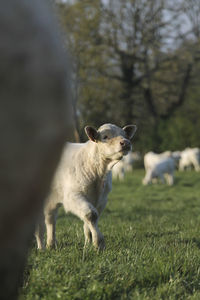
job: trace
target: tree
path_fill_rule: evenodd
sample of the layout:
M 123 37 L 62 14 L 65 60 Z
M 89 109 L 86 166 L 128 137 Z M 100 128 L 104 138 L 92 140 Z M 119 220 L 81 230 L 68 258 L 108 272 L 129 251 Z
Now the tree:
M 97 126 L 105 122 L 113 122 L 122 126 L 128 123 L 137 123 L 142 135 L 135 135 L 140 149 L 149 149 L 160 150 L 160 146 L 164 137 L 161 134 L 160 127 L 168 123 L 171 118 L 184 104 L 187 98 L 187 92 L 192 80 L 195 65 L 197 61 L 197 49 L 196 38 L 191 38 L 191 30 L 183 28 L 182 17 L 188 18 L 183 1 L 179 1 L 179 5 L 175 10 L 171 0 L 165 1 L 143 0 L 111 0 L 105 1 L 96 0 L 92 1 L 75 1 L 71 4 L 63 4 L 62 10 L 65 26 L 70 33 L 70 46 L 76 57 L 76 70 L 78 86 L 77 90 L 78 110 L 80 121 L 80 127 L 84 126 L 86 121 Z

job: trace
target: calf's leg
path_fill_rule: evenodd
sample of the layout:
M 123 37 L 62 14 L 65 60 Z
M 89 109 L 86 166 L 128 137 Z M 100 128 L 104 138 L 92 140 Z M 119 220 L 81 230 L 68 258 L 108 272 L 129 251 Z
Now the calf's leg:
M 167 184 L 169 185 L 173 185 L 174 183 L 174 177 L 173 173 L 168 173 L 167 175 L 166 173 Z
M 36 227 L 35 235 L 37 243 L 38 250 L 39 249 L 44 249 L 45 247 L 44 239 L 45 225 L 44 219 L 44 215 L 43 212 L 39 219 L 39 221 Z
M 85 243 L 84 247 L 88 246 L 86 245 L 92 242 L 92 234 L 86 222 L 84 222 L 84 228 L 83 226 L 84 230 L 85 239 Z
M 199 163 L 197 159 L 193 159 L 192 162 L 192 163 L 194 167 L 195 171 L 199 172 L 200 170 L 200 168 Z
M 92 236 L 92 241 L 95 248 L 99 250 L 103 250 L 105 248 L 105 244 L 103 235 L 102 234 L 99 230 L 98 225 L 98 219 L 99 217 L 97 212 L 93 210 L 91 210 L 85 217 L 85 221 L 87 224 L 91 232 Z
M 162 184 L 165 184 L 165 179 L 163 174 L 161 172 L 159 175 L 160 181 L 161 179 Z
M 70 195 L 70 206 L 68 201 L 64 201 L 64 206 L 66 211 L 70 211 L 71 212 L 80 218 L 84 223 L 85 245 L 89 242 L 90 238 L 90 234 L 92 238 L 92 242 L 95 248 L 99 250 L 103 250 L 105 247 L 104 238 L 98 227 L 98 223 L 99 215 L 95 207 L 82 196 L 78 195 Z
M 45 213 L 45 221 L 47 232 L 47 247 L 55 248 L 57 243 L 56 242 L 56 223 L 57 213 L 57 209 L 53 209 L 55 210 L 47 211 Z

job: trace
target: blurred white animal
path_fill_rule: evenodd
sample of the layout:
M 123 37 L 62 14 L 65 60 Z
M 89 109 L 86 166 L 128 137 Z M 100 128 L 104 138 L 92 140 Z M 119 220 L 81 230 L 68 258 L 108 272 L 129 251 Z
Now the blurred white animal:
M 187 168 L 194 167 L 195 171 L 200 171 L 200 149 L 196 147 L 197 148 L 187 148 L 181 152 L 181 158 L 179 162 L 179 170 L 182 171 L 183 171 Z
M 73 115 L 70 102 L 72 98 L 70 94 L 72 84 L 71 80 L 70 62 L 66 54 L 65 40 L 54 8 L 51 7 L 51 1 L 36 0 L 32 1 L 22 0 L 14 0 L 10 1 L 1 1 L 0 10 L 0 76 L 1 80 L 0 95 L 0 129 L 1 133 L 0 154 L 0 163 L 1 167 L 0 176 L 0 286 L 0 300 L 17 300 L 19 289 L 22 285 L 23 273 L 27 259 L 28 251 L 37 219 L 50 188 L 50 184 L 64 144 L 71 136 Z
M 125 176 L 125 172 L 124 163 L 123 159 L 116 164 L 114 166 L 112 169 L 112 175 L 113 179 L 120 179 L 118 180 L 123 181 Z
M 158 154 L 154 152 L 151 151 L 151 152 L 146 153 L 144 156 L 144 167 L 146 172 L 150 169 L 152 169 L 156 163 L 163 159 L 163 158 L 167 158 L 172 156 L 172 152 L 170 151 L 166 151 L 162 153 Z
M 112 170 L 112 174 L 114 179 L 119 179 L 120 181 L 124 180 L 125 174 L 127 172 L 132 172 L 133 170 L 133 166 L 134 162 L 140 160 L 141 158 L 141 156 L 139 152 L 132 152 L 130 151 L 127 155 L 123 157 L 123 159 L 116 164 L 113 168 Z
M 56 215 L 59 204 L 63 204 L 66 212 L 70 212 L 78 216 L 84 223 L 85 246 L 88 242 L 92 241 L 94 246 L 98 249 L 102 249 L 105 247 L 104 238 L 99 230 L 98 225 L 99 217 L 103 210 L 107 202 L 107 196 L 111 189 L 112 185 L 112 180 L 111 171 L 112 167 L 126 155 L 131 149 L 131 145 L 130 140 L 136 132 L 136 125 L 127 125 L 123 129 L 112 124 L 104 124 L 97 131 L 95 128 L 87 126 L 85 130 L 88 137 L 89 141 L 85 143 L 69 143 L 63 153 L 62 158 L 53 182 L 51 194 L 48 197 L 44 211 L 45 222 L 47 229 L 47 246 L 55 246 L 56 240 L 55 235 Z M 44 219 L 42 219 L 36 232 L 36 237 L 39 249 L 44 247 L 43 239 L 44 237 Z
M 171 156 L 174 160 L 175 164 L 175 168 L 177 168 L 178 170 L 179 166 L 179 162 L 181 158 L 181 151 L 176 151 L 172 152 L 172 155 Z
M 133 168 L 134 162 L 139 161 L 141 159 L 141 155 L 138 151 L 132 152 L 130 151 L 127 156 L 126 156 L 122 159 L 124 160 L 124 164 L 125 172 L 132 172 L 133 170 Z
M 165 183 L 165 178 L 168 185 L 173 185 L 174 181 L 174 176 L 175 162 L 173 158 L 171 157 L 167 157 L 169 158 L 162 158 L 158 161 L 153 163 L 155 164 L 151 166 L 152 167 L 147 169 L 146 174 L 143 180 L 143 184 L 145 185 L 149 184 L 153 182 L 153 179 L 160 179 L 162 183 Z

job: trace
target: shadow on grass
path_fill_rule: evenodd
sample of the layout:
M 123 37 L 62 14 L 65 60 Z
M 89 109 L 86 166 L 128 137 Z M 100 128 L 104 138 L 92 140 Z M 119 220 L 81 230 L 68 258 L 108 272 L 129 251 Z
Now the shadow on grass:
M 193 187 L 195 185 L 192 183 L 183 183 L 182 185 L 185 187 Z
M 179 231 L 177 230 L 175 231 L 167 231 L 163 232 L 165 231 L 161 232 L 150 232 L 144 233 L 144 236 L 148 238 L 152 238 L 159 237 L 159 238 L 165 236 L 171 236 L 179 234 Z
M 189 244 L 194 243 L 197 247 L 198 248 L 200 249 L 200 239 L 198 239 L 194 237 L 194 238 L 189 239 L 191 238 L 183 239 L 178 239 L 178 242 L 186 244 Z

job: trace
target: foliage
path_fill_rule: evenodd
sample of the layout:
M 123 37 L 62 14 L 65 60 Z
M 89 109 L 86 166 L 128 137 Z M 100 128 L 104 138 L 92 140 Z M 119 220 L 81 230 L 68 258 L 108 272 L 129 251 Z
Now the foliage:
M 113 190 L 110 196 L 109 201 L 100 221 L 100 227 L 105 236 L 107 248 L 103 253 L 96 253 L 94 249 L 89 247 L 85 252 L 83 249 L 84 241 L 81 221 L 72 215 L 66 216 L 61 208 L 58 219 L 57 228 L 58 249 L 38 252 L 34 242 L 31 250 L 23 285 L 20 294 L 20 300 L 39 299 L 51 300 L 60 299 L 138 299 L 200 299 L 200 257 L 199 253 L 200 243 L 199 227 L 200 223 L 199 192 L 200 185 L 199 180 L 199 174 L 192 171 L 176 173 L 176 184 L 171 187 L 163 185 L 142 186 L 141 181 L 144 174 L 144 170 L 137 170 L 128 175 L 123 183 L 114 182 Z
M 195 129 L 193 120 L 200 108 L 199 94 L 200 60 L 199 52 L 200 40 L 199 32 L 200 8 L 197 0 L 193 0 L 194 6 L 188 5 L 187 0 L 180 0 L 175 9 L 172 1 L 138 0 L 110 0 L 106 1 L 96 0 L 83 1 L 77 0 L 75 1 L 62 1 L 57 4 L 63 25 L 67 33 L 67 44 L 73 55 L 74 76 L 76 84 L 74 88 L 75 108 L 79 126 L 79 132 L 83 138 L 83 128 L 87 123 L 97 127 L 106 122 L 112 122 L 122 126 L 129 123 L 136 123 L 139 129 L 135 143 L 137 150 L 144 152 L 150 150 L 158 151 L 175 148 L 180 149 L 191 145 L 200 146 L 199 136 Z M 188 112 L 190 106 L 190 113 L 187 117 L 187 122 L 183 122 Z M 164 128 L 165 135 L 161 133 Z M 177 125 L 178 131 L 174 130 Z

